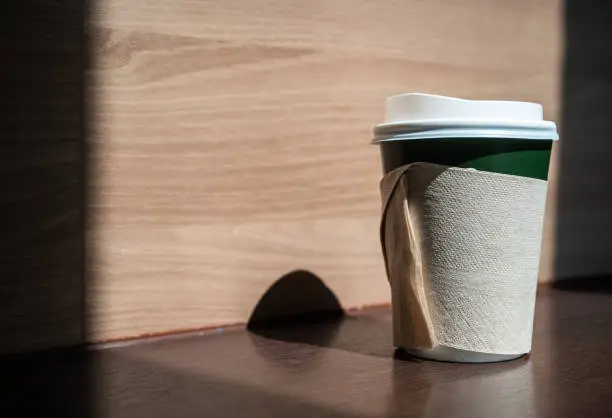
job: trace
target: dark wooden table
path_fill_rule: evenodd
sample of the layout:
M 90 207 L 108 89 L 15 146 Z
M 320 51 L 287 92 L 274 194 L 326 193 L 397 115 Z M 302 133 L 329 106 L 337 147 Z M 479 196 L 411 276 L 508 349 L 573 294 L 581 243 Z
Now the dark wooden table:
M 505 363 L 480 365 L 456 364 L 415 360 L 394 352 L 391 342 L 390 314 L 386 309 L 373 310 L 341 318 L 316 318 L 248 331 L 238 328 L 85 352 L 18 358 L 5 358 L 0 362 L 2 407 L 2 416 L 115 417 L 313 417 L 570 417 L 612 417 L 612 301 L 612 294 L 604 289 L 560 290 L 541 288 L 538 299 L 533 352 L 529 357 Z

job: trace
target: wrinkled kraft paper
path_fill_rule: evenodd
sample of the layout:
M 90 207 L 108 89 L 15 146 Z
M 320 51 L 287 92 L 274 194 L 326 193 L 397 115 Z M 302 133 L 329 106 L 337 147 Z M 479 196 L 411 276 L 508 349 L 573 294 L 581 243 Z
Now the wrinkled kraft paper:
M 403 348 L 433 348 L 439 345 L 476 352 L 500 354 L 522 354 L 530 351 L 547 182 L 543 180 L 425 163 L 414 163 L 397 169 L 386 175 L 381 182 L 382 205 L 381 240 L 387 273 L 392 291 L 394 344 Z

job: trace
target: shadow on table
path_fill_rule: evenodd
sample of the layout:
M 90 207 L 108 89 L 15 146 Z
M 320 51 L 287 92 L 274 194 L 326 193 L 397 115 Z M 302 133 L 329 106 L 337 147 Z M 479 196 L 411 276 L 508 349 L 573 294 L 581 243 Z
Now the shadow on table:
M 127 418 L 182 417 L 199 416 L 206 417 L 241 418 L 245 416 L 262 417 L 329 417 L 348 418 L 358 416 L 294 397 L 275 393 L 254 382 L 260 381 L 254 374 L 259 370 L 244 364 L 240 369 L 240 379 L 231 379 L 236 369 L 228 368 L 226 375 L 204 368 L 188 371 L 167 366 L 156 361 L 144 360 L 112 349 L 67 356 L 55 356 L 47 361 L 0 363 L 0 370 L 4 381 L 11 381 L 11 387 L 3 387 L 3 411 L 7 416 L 81 418 L 85 417 L 106 418 Z M 83 384 L 90 388 L 89 396 L 81 397 Z M 198 357 L 193 352 L 190 361 Z
M 612 293 L 612 276 L 597 276 L 595 277 L 584 277 L 572 279 L 568 279 L 557 281 L 552 284 L 553 288 L 564 291 L 589 292 Z

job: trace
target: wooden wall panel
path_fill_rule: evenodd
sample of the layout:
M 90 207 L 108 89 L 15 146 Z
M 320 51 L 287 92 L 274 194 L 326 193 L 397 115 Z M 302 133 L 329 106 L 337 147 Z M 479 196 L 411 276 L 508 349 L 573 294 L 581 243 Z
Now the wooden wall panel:
M 289 270 L 307 269 L 321 277 L 347 308 L 387 302 L 389 295 L 378 244 L 379 197 L 377 187 L 380 171 L 377 149 L 369 144 L 372 126 L 382 120 L 385 96 L 400 92 L 417 91 L 485 99 L 531 100 L 544 103 L 548 118 L 555 118 L 559 108 L 560 0 L 483 2 L 475 0 L 395 1 L 345 0 L 307 2 L 276 0 L 100 0 L 93 10 L 91 92 L 93 103 L 93 225 L 90 236 L 95 281 L 91 284 L 90 339 L 101 340 L 246 321 L 255 304 L 268 287 Z

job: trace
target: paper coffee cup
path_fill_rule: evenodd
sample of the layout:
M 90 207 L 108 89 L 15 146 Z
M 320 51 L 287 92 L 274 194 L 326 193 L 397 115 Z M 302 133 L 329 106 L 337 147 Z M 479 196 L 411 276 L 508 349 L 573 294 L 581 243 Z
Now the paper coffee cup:
M 499 101 L 476 101 L 413 93 L 390 97 L 387 101 L 386 120 L 375 128 L 374 143 L 380 146 L 384 176 L 381 186 L 383 201 L 381 236 L 387 272 L 391 284 L 395 345 L 422 357 L 440 360 L 474 362 L 500 361 L 519 357 L 530 350 L 547 177 L 552 143 L 558 139 L 555 123 L 543 120 L 542 106 L 534 103 Z

